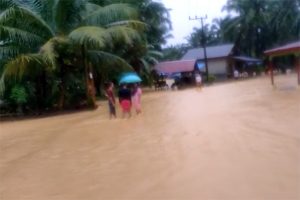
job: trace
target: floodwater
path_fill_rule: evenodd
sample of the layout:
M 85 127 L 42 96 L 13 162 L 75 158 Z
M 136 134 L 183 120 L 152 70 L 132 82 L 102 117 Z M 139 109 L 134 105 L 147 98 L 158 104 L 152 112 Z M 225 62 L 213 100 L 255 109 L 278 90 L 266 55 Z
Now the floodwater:
M 0 144 L 0 200 L 7 200 L 74 200 L 149 199 L 199 200 L 293 200 L 300 199 L 300 90 L 296 85 L 296 76 L 290 75 L 275 78 L 277 88 L 270 87 L 270 80 L 266 77 L 211 86 L 201 90 L 191 89 L 182 91 L 149 93 L 144 95 L 142 115 L 127 119 L 108 120 L 106 103 L 102 102 L 98 110 L 67 115 L 31 120 L 1 123 Z

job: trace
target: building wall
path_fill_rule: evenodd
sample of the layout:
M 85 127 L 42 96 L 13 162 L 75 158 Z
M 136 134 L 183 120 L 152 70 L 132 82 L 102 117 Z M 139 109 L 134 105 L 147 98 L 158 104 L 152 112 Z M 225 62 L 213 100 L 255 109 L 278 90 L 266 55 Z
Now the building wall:
M 218 75 L 227 75 L 228 73 L 228 67 L 227 58 L 224 58 L 220 59 L 208 60 L 208 62 L 209 74 Z

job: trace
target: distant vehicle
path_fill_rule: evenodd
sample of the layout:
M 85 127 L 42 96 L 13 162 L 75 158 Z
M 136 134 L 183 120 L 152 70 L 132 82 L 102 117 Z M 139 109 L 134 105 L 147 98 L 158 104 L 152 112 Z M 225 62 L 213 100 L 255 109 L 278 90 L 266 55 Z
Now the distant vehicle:
M 154 86 L 155 86 L 155 90 L 164 90 L 165 88 L 165 90 L 169 89 L 169 85 L 167 83 L 165 79 L 162 79 L 155 81 Z

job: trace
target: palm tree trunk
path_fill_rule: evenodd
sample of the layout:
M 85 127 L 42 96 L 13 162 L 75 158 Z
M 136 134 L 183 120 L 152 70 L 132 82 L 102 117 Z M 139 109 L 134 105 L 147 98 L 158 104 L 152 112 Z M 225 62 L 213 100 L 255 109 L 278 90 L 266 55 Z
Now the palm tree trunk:
M 36 89 L 37 101 L 37 105 L 36 110 L 37 108 L 37 113 L 40 114 L 44 109 L 46 105 L 46 85 L 47 87 L 46 78 L 46 72 L 43 70 L 41 74 L 36 78 Z
M 59 86 L 59 88 L 60 86 L 59 91 L 60 89 L 59 94 L 60 92 L 59 96 L 58 109 L 61 110 L 64 108 L 65 100 L 65 73 L 64 68 L 61 63 L 60 75 L 61 77 L 60 76 L 60 81 L 61 81 Z
M 86 87 L 86 94 L 88 105 L 94 108 L 98 107 L 96 105 L 95 88 L 94 84 L 93 75 L 91 68 L 92 68 L 90 63 L 88 61 L 86 53 L 87 51 L 85 46 L 83 44 L 81 49 L 82 51 L 83 63 L 85 71 Z

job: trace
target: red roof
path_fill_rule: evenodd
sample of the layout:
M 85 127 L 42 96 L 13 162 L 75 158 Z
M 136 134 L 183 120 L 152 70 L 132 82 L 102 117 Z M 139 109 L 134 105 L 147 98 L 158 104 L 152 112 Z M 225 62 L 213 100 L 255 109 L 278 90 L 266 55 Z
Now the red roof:
M 264 52 L 265 54 L 270 55 L 282 54 L 289 53 L 300 52 L 300 41 L 296 41 L 298 42 L 291 43 L 283 46 L 268 50 Z
M 176 61 L 170 61 L 158 63 L 155 67 L 156 70 L 163 73 L 171 73 L 186 72 L 190 72 L 194 70 L 196 60 L 178 60 Z

